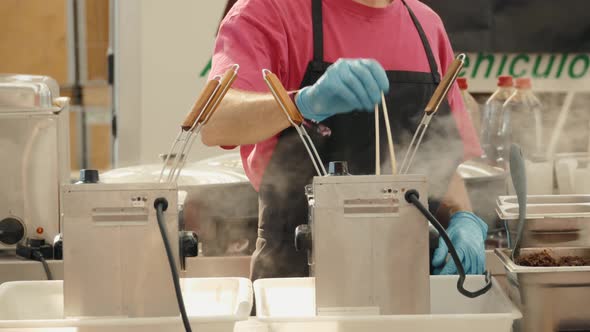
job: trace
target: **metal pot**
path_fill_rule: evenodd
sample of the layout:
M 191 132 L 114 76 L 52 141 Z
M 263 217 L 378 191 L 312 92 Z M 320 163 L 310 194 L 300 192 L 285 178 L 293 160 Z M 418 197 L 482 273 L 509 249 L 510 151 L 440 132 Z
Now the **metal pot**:
M 257 232 L 258 210 L 258 195 L 249 182 L 243 170 L 241 159 L 239 153 L 231 153 L 220 156 L 191 163 L 187 163 L 183 169 L 178 180 L 179 202 L 182 206 L 182 216 L 179 221 L 181 230 L 196 231 L 202 248 L 199 255 L 212 256 L 249 255 L 254 251 Z M 115 169 L 101 174 L 100 181 L 104 183 L 120 183 L 157 182 L 162 168 L 162 164 L 151 164 Z

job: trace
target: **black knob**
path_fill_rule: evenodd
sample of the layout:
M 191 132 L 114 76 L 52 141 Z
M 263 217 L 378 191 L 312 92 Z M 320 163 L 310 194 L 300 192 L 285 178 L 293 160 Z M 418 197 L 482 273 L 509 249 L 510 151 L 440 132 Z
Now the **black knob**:
M 23 223 L 19 220 L 13 217 L 9 217 L 0 221 L 0 242 L 7 245 L 13 245 L 21 241 L 24 237 L 25 229 Z
M 98 183 L 99 181 L 99 174 L 98 170 L 90 169 L 81 169 L 80 172 L 80 179 L 78 183 Z
M 334 176 L 340 176 L 349 175 L 347 162 L 345 161 L 333 161 L 329 163 L 329 172 L 328 170 L 329 175 Z
M 303 224 L 296 227 L 295 233 L 295 247 L 297 251 L 304 251 L 311 250 L 312 246 L 312 234 L 311 227 L 307 224 Z
M 191 231 L 180 231 L 180 249 L 181 257 L 194 257 L 198 256 L 198 237 L 196 233 Z

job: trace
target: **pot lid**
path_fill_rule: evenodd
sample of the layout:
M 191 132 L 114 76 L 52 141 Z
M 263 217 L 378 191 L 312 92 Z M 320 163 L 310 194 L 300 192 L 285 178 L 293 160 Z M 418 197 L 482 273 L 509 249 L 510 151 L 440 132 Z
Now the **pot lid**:
M 243 169 L 241 159 L 239 153 L 230 153 L 221 156 L 210 158 L 195 162 L 187 162 L 180 175 L 178 181 L 178 186 L 188 186 L 214 184 L 223 184 L 245 182 L 249 181 Z M 157 182 L 159 178 L 162 167 L 162 163 L 158 163 L 114 169 L 100 174 L 100 181 L 103 183 L 134 183 Z

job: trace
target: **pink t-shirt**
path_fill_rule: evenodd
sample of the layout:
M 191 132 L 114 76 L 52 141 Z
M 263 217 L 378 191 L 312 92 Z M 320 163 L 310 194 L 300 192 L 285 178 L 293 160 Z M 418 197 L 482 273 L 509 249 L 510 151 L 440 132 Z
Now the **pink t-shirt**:
M 238 0 L 221 24 L 215 47 L 210 77 L 221 74 L 235 63 L 240 65 L 239 75 L 233 85 L 235 89 L 257 92 L 269 92 L 262 77 L 261 69 L 267 68 L 277 75 L 287 90 L 295 90 L 299 88 L 307 67 L 313 56 L 311 0 Z M 340 58 L 374 58 L 387 70 L 430 72 L 425 50 L 409 14 L 401 0 L 395 0 L 386 8 L 372 8 L 350 0 L 323 0 L 324 54 L 324 61 L 334 63 Z M 446 32 L 439 16 L 429 8 L 417 0 L 405 0 L 421 24 L 427 36 L 442 76 L 454 57 Z M 265 169 L 268 164 L 277 141 L 276 136 L 255 144 L 239 146 L 246 174 L 257 191 Z M 462 101 L 459 89 L 455 84 L 448 97 L 452 112 L 465 146 L 465 158 L 481 155 L 478 139 Z

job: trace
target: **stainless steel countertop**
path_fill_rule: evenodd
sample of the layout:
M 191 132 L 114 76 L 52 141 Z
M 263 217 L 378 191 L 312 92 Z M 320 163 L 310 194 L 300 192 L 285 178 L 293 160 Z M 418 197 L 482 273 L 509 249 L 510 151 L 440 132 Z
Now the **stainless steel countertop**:
M 187 259 L 186 271 L 181 271 L 180 275 L 184 278 L 205 277 L 217 276 L 218 277 L 249 277 L 250 261 L 250 256 L 232 256 L 228 257 L 192 257 Z M 11 281 L 28 280 L 46 280 L 46 275 L 41 263 L 37 261 L 27 260 L 16 256 L 14 252 L 0 251 L 0 283 Z M 47 260 L 48 264 L 54 278 L 59 280 L 63 279 L 63 261 Z
M 250 256 L 236 256 L 234 257 L 198 257 L 188 258 L 186 271 L 181 272 L 181 277 L 200 277 L 221 276 L 248 277 L 250 264 Z M 36 261 L 26 260 L 4 251 L 0 251 L 0 284 L 7 281 L 30 280 L 45 280 L 46 278 L 44 270 L 41 263 Z M 495 276 L 499 276 L 503 277 L 505 273 L 504 267 L 498 257 L 494 254 L 493 250 L 487 250 L 486 255 L 487 269 Z M 63 279 L 63 261 L 58 261 L 48 260 L 49 267 L 55 279 Z

